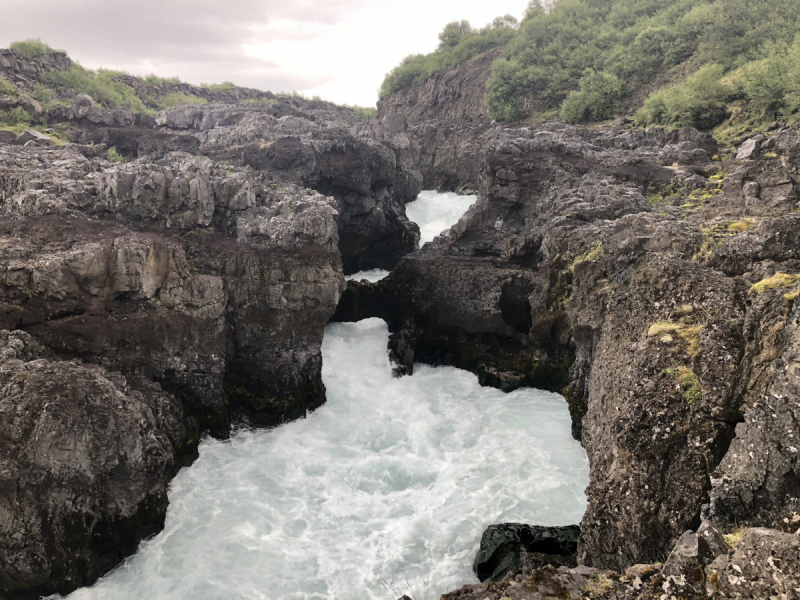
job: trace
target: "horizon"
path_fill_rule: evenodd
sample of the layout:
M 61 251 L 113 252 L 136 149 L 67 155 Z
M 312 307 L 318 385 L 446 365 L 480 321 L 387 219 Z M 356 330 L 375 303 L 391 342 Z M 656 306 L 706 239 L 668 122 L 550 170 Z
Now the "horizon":
M 287 5 L 271 0 L 261 3 L 245 0 L 232 5 L 203 0 L 199 11 L 185 0 L 148 6 L 148 0 L 133 6 L 120 6 L 95 0 L 82 0 L 77 4 L 64 5 L 53 0 L 28 1 L 10 0 L 0 30 L 3 48 L 16 41 L 38 38 L 52 47 L 66 51 L 71 58 L 87 68 L 119 70 L 138 76 L 178 77 L 183 81 L 197 85 L 232 81 L 235 85 L 277 93 L 294 91 L 340 104 L 376 106 L 378 89 L 385 76 L 408 55 L 430 53 L 439 45 L 438 34 L 449 22 L 465 20 L 480 28 L 505 13 L 521 18 L 529 0 L 503 0 L 491 5 L 443 0 L 433 3 L 415 0 L 399 4 L 386 0 L 341 0 L 333 3 L 320 0 L 304 0 Z M 162 14 L 157 21 L 145 15 Z

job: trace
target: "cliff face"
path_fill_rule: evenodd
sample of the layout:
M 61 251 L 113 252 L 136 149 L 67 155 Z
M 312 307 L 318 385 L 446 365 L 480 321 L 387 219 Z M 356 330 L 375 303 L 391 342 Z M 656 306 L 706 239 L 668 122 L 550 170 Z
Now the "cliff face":
M 320 350 L 323 333 L 344 288 L 343 270 L 392 266 L 418 243 L 418 228 L 405 218 L 404 204 L 420 190 L 421 175 L 400 147 L 357 137 L 349 129 L 353 109 L 292 97 L 267 103 L 185 105 L 156 115 L 133 114 L 127 105 L 111 108 L 73 90 L 58 90 L 60 102 L 35 117 L 64 131 L 73 144 L 57 145 L 40 133 L 0 136 L 0 380 L 0 412 L 9 416 L 0 433 L 0 597 L 33 598 L 90 584 L 136 549 L 139 540 L 160 530 L 167 510 L 166 487 L 177 469 L 193 459 L 202 432 L 225 437 L 236 422 L 269 427 L 302 416 L 325 402 Z M 8 51 L 0 54 L 3 75 L 26 90 L 43 71 L 72 67 L 65 55 L 53 54 L 31 61 Z M 250 99 L 250 90 L 223 90 L 226 100 Z
M 378 103 L 378 119 L 382 120 L 387 117 L 394 119 L 401 114 L 411 126 L 433 119 L 452 122 L 461 126 L 487 124 L 492 120 L 484 101 L 485 85 L 491 74 L 491 65 L 499 53 L 498 49 L 483 54 L 457 67 L 437 74 L 420 82 L 414 84 L 402 92 L 391 95 Z
M 799 140 L 795 129 L 778 129 L 744 144 L 741 152 L 719 151 L 713 139 L 692 129 L 676 131 L 573 127 L 560 124 L 519 127 L 489 126 L 482 129 L 439 120 L 436 137 L 413 138 L 422 126 L 408 124 L 404 134 L 439 157 L 443 130 L 470 143 L 452 147 L 449 160 L 429 162 L 425 177 L 447 179 L 478 164 L 479 201 L 454 227 L 418 252 L 404 258 L 388 278 L 374 285 L 350 283 L 336 314 L 343 320 L 375 315 L 389 319 L 393 333 L 391 347 L 400 371 L 410 371 L 415 360 L 460 366 L 475 371 L 484 383 L 508 389 L 532 384 L 564 393 L 590 460 L 589 506 L 581 527 L 579 557 L 583 564 L 621 570 L 633 564 L 661 562 L 681 534 L 707 519 L 730 531 L 736 523 L 774 527 L 797 511 L 795 485 L 800 466 L 791 444 L 776 441 L 782 432 L 789 441 L 798 435 L 792 399 L 800 391 L 795 353 L 800 265 L 797 261 Z M 747 149 L 764 147 L 762 156 Z

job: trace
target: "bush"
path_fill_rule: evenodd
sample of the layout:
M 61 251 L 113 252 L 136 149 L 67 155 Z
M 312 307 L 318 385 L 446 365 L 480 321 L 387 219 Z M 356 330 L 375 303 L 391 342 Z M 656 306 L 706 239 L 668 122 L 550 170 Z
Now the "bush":
M 235 84 L 229 81 L 226 81 L 219 84 L 201 84 L 201 86 L 209 89 L 215 92 L 224 92 L 231 91 L 235 89 Z
M 18 91 L 15 85 L 0 76 L 0 95 L 10 95 L 14 96 L 18 95 Z
M 11 109 L 0 111 L 0 122 L 7 126 L 23 126 L 28 127 L 33 124 L 33 117 L 21 107 L 18 106 Z
M 144 77 L 143 80 L 148 83 L 159 86 L 166 84 L 173 85 L 178 85 L 182 82 L 177 76 L 164 78 L 158 76 L 154 74 L 151 74 Z
M 744 68 L 742 86 L 751 103 L 753 111 L 757 114 L 771 119 L 782 115 L 788 118 L 800 111 L 800 35 L 791 46 L 776 46 L 767 58 L 751 63 Z
M 126 103 L 130 104 L 132 111 L 142 113 L 151 112 L 137 95 L 133 87 L 115 79 L 114 72 L 102 70 L 96 73 L 76 63 L 70 71 L 51 71 L 40 74 L 40 82 L 53 88 L 63 87 L 71 88 L 77 93 L 83 93 L 89 95 L 97 102 L 107 107 L 114 108 Z
M 17 41 L 10 44 L 10 48 L 15 51 L 21 56 L 28 59 L 35 59 L 45 54 L 62 51 L 55 50 L 47 44 L 43 42 L 38 38 L 21 41 Z
M 373 119 L 377 118 L 378 110 L 374 107 L 363 107 L 354 105 L 350 107 L 354 110 L 355 116 L 357 122 L 362 122 L 369 121 Z
M 650 95 L 635 116 L 636 123 L 640 125 L 660 125 L 691 126 L 700 129 L 709 129 L 719 124 L 726 116 L 727 110 L 724 104 L 736 91 L 721 82 L 723 75 L 723 69 L 720 65 L 712 64 L 703 67 L 691 76 L 683 83 L 664 88 Z
M 580 90 L 569 95 L 562 105 L 561 112 L 561 118 L 570 123 L 576 123 L 606 120 L 616 115 L 620 111 L 624 94 L 624 83 L 614 75 L 606 73 L 597 73 L 588 69 L 580 81 Z
M 518 24 L 516 18 L 510 15 L 498 18 L 482 29 L 474 29 L 467 21 L 453 22 L 447 25 L 439 36 L 440 44 L 434 52 L 427 55 L 417 54 L 408 56 L 386 76 L 379 90 L 380 98 L 384 98 L 391 94 L 410 87 L 413 83 L 431 76 L 444 69 L 457 66 L 489 50 L 506 44 L 515 34 Z

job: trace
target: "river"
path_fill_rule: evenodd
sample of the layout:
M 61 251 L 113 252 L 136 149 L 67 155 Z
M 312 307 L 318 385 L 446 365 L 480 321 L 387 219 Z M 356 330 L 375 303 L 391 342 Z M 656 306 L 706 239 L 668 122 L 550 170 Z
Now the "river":
M 588 483 L 588 462 L 583 448 L 570 436 L 570 418 L 562 396 L 528 388 L 508 394 L 480 386 L 475 375 L 455 368 L 418 365 L 413 376 L 393 378 L 387 351 L 388 329 L 383 320 L 369 319 L 356 323 L 332 323 L 326 328 L 322 351 L 328 402 L 306 418 L 269 430 L 239 430 L 228 440 L 203 439 L 198 460 L 174 479 L 169 490 L 170 503 L 164 532 L 142 543 L 137 553 L 91 588 L 83 588 L 70 595 L 70 600 L 217 599 L 285 599 L 394 600 L 402 595 L 430 598 L 476 579 L 470 569 L 483 528 L 492 523 L 513 521 L 560 526 L 579 522 L 586 508 L 584 489 Z M 408 214 L 420 224 L 424 242 L 454 223 L 475 199 L 426 192 Z M 441 196 L 442 212 L 435 210 Z

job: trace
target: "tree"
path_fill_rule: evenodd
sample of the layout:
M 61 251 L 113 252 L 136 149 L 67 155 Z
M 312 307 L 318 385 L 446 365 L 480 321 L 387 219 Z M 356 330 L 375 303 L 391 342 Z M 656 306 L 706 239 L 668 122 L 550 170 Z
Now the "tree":
M 439 49 L 456 47 L 463 39 L 467 35 L 475 33 L 475 31 L 467 20 L 463 20 L 459 22 L 455 21 L 447 24 L 439 36 L 440 44 Z

